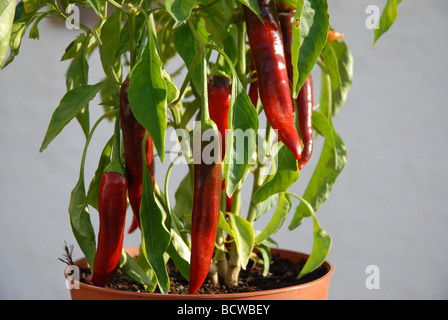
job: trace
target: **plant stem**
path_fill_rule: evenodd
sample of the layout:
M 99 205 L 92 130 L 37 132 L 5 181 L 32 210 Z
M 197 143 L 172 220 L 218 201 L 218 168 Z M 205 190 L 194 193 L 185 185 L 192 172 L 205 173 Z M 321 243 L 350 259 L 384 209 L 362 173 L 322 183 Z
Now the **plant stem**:
M 107 2 L 117 9 L 123 12 L 124 13 L 129 15 L 130 13 L 132 11 L 124 7 L 118 3 L 113 0 L 106 0 Z
M 204 123 L 209 122 L 210 120 L 208 104 L 207 77 L 207 57 L 205 48 L 202 48 L 201 70 L 201 81 L 202 89 L 201 110 L 201 122 Z
M 246 27 L 245 22 L 241 23 L 238 29 L 238 57 L 237 68 L 238 76 L 243 85 L 243 88 L 245 88 L 247 83 L 246 72 Z M 244 21 L 244 19 L 241 20 Z
M 95 123 L 92 127 L 92 128 L 86 140 L 85 146 L 83 152 L 81 162 L 80 176 L 84 177 L 84 172 L 86 156 L 88 148 L 89 145 L 94 132 L 98 126 L 101 122 L 103 120 L 108 117 L 117 113 L 118 113 L 118 110 L 113 110 L 103 114 Z
M 225 284 L 231 287 L 238 285 L 239 280 L 239 276 L 241 269 L 241 264 L 236 245 L 236 242 L 233 242 L 231 246 L 230 254 L 227 268 L 225 276 Z M 234 193 L 233 197 L 232 212 L 234 214 L 239 215 L 241 210 L 241 192 L 242 180 L 238 186 Z
M 260 169 L 259 165 L 258 165 L 255 170 L 254 175 L 254 180 L 251 198 L 252 198 L 261 185 L 261 180 Z M 253 225 L 256 216 L 257 210 L 256 205 L 251 201 L 247 218 L 247 221 Z
M 197 50 L 190 66 L 188 69 L 188 72 L 185 78 L 179 91 L 179 95 L 177 99 L 173 101 L 170 105 L 174 106 L 178 104 L 183 98 L 183 94 L 184 95 L 187 88 L 192 75 L 198 63 L 200 58 L 201 58 L 201 51 Z
M 136 60 L 136 52 L 135 29 L 135 17 L 133 14 L 129 14 L 131 15 L 128 15 L 129 23 L 129 30 L 130 50 L 130 70 L 131 68 L 131 71 L 135 64 Z

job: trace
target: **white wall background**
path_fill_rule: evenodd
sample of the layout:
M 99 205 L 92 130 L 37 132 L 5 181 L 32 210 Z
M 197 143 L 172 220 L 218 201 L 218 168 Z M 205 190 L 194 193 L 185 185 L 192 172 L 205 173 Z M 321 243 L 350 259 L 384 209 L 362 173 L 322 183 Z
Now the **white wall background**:
M 386 0 L 329 1 L 332 26 L 343 33 L 355 59 L 355 78 L 347 103 L 334 121 L 348 149 L 348 164 L 339 179 L 330 198 L 318 213 L 320 224 L 333 236 L 333 247 L 328 259 L 336 266 L 330 290 L 330 299 L 448 299 L 448 294 L 448 174 L 448 150 L 445 144 L 448 137 L 448 106 L 445 98 L 448 82 L 448 43 L 447 28 L 448 2 L 435 0 L 407 0 L 400 3 L 397 23 L 379 42 L 376 49 L 372 49 L 373 31 L 365 28 L 366 7 L 372 3 L 383 9 Z M 51 23 L 42 23 L 40 41 L 24 39 L 20 53 L 14 62 L 0 73 L 0 299 L 69 299 L 63 276 L 64 266 L 57 258 L 62 256 L 64 241 L 75 246 L 75 259 L 82 256 L 71 233 L 67 211 L 70 193 L 77 180 L 83 144 L 81 131 L 76 122 L 69 124 L 43 154 L 38 152 L 52 112 L 65 92 L 65 70 L 69 64 L 58 61 L 77 32 Z M 288 219 L 276 238 L 282 248 L 310 251 L 312 244 L 312 222 L 306 220 L 302 227 L 292 232 L 287 230 Z M 112 125 L 103 124 L 88 154 L 86 176 L 88 181 L 96 168 L 99 151 L 106 139 L 99 138 L 102 131 L 106 137 L 112 134 Z M 365 285 L 368 265 L 377 265 L 380 271 L 380 289 L 368 290 Z M 293 191 L 301 195 L 309 177 L 305 170 Z M 137 233 L 126 237 L 125 246 L 137 245 L 140 237 Z M 91 68 L 90 84 L 99 80 L 98 70 Z M 92 221 L 97 224 L 97 213 L 92 209 Z M 172 177 L 181 177 L 176 168 Z M 100 109 L 95 100 L 90 107 Z

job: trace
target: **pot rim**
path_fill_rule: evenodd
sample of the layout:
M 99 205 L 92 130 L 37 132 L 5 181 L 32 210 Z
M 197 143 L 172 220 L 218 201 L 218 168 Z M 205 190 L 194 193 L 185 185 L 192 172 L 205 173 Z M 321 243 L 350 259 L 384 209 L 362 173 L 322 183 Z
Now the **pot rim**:
M 321 264 L 326 266 L 327 272 L 320 278 L 301 284 L 274 289 L 254 291 L 252 292 L 229 293 L 217 294 L 168 294 L 144 292 L 140 292 L 121 290 L 96 286 L 79 281 L 76 279 L 72 278 L 75 284 L 84 289 L 95 291 L 111 293 L 135 297 L 144 297 L 158 299 L 165 299 L 168 295 L 170 300 L 184 300 L 191 299 L 206 300 L 235 299 L 257 297 L 274 294 L 272 293 L 286 292 L 315 285 L 317 282 L 321 282 L 331 277 L 334 272 L 334 267 L 332 263 L 326 260 Z M 310 255 L 299 251 L 283 249 L 271 248 L 271 252 L 274 254 L 282 252 L 285 253 L 299 254 L 306 258 Z M 81 258 L 75 261 L 75 265 L 79 265 L 86 258 Z M 67 280 L 68 275 L 65 271 L 64 275 Z M 124 248 L 127 250 L 132 248 Z

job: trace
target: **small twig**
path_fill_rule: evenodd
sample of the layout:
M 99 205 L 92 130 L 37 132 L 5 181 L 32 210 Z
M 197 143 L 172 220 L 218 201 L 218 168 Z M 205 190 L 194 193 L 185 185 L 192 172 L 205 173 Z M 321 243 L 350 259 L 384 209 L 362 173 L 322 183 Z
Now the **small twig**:
M 75 264 L 72 258 L 73 254 L 74 246 L 72 245 L 68 246 L 66 242 L 64 240 L 64 244 L 63 248 L 65 253 L 63 254 L 63 258 L 58 258 L 60 261 L 68 265 L 73 265 Z

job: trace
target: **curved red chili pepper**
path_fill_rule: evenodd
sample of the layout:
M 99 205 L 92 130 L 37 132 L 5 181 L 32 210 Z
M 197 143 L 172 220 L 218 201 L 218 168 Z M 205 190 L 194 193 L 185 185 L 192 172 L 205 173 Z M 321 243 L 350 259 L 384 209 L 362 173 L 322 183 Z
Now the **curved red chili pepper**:
M 222 184 L 221 163 L 219 161 L 209 164 L 203 163 L 194 163 L 194 182 L 193 205 L 191 232 L 191 243 L 190 280 L 189 293 L 195 293 L 201 287 L 208 274 L 212 259 L 218 226 L 221 200 Z M 205 145 L 201 145 L 201 154 Z
M 128 232 L 129 233 L 133 232 L 138 227 L 140 227 L 140 209 L 142 186 L 143 173 L 142 146 L 142 142 L 145 134 L 145 130 L 135 118 L 130 107 L 128 98 L 129 78 L 122 83 L 120 94 L 120 113 L 124 147 L 126 171 L 128 179 L 128 193 L 130 205 L 134 214 L 133 222 Z M 153 142 L 149 134 L 146 143 L 146 160 L 151 176 L 154 182 L 153 155 Z
M 312 75 L 310 74 L 304 83 L 300 91 L 296 100 L 298 115 L 299 128 L 303 143 L 302 156 L 298 163 L 299 165 L 299 170 L 301 170 L 309 160 L 312 154 L 313 148 L 313 134 L 312 117 L 314 100 L 313 102 L 313 84 Z M 295 10 L 281 2 L 279 5 L 279 19 L 281 27 L 287 68 L 290 82 L 292 82 L 293 72 L 293 68 L 291 62 L 291 49 L 293 37 L 292 33 L 295 15 Z
M 301 141 L 294 123 L 294 108 L 289 87 L 289 83 L 282 38 L 278 17 L 274 1 L 270 0 L 258 0 L 258 4 L 260 8 L 264 25 L 255 14 L 244 6 L 244 12 L 251 51 L 257 71 L 259 95 L 261 101 L 268 121 L 272 127 L 277 130 L 279 138 L 293 153 L 297 161 L 301 156 Z
M 298 94 L 297 103 L 299 122 L 300 131 L 302 136 L 303 146 L 302 156 L 299 162 L 299 170 L 301 170 L 309 160 L 311 157 L 313 149 L 313 126 L 312 122 L 313 106 L 314 103 L 313 98 L 313 82 L 311 73 L 306 80 Z
M 126 194 L 127 188 L 127 180 L 124 174 L 116 172 L 105 172 L 101 179 L 98 197 L 99 225 L 99 229 L 97 251 L 95 257 L 91 282 L 97 286 L 105 286 L 114 276 L 117 271 L 122 252 L 126 212 L 127 208 L 127 198 Z

